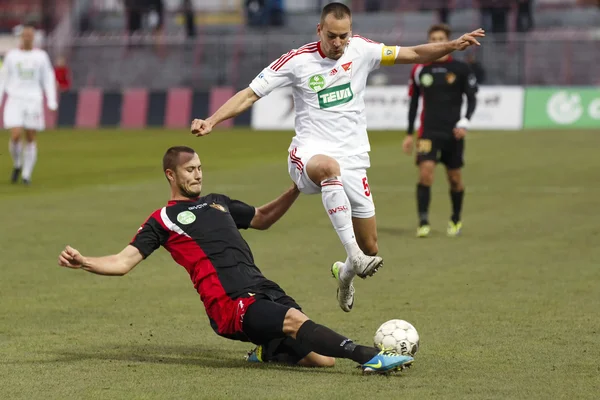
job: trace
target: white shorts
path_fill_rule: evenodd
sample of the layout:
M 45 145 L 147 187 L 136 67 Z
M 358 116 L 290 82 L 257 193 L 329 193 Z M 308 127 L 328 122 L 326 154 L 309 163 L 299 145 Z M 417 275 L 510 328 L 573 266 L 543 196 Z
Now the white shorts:
M 366 170 L 370 167 L 370 161 L 368 153 L 363 154 L 346 157 L 333 157 L 340 165 L 342 182 L 347 196 L 350 202 L 352 216 L 358 218 L 369 218 L 375 215 L 375 208 L 372 194 L 368 182 Z M 288 161 L 288 170 L 291 178 L 296 184 L 301 192 L 305 194 L 315 194 L 321 192 L 321 187 L 311 180 L 306 172 L 305 167 L 310 159 L 314 156 L 323 153 L 319 151 L 307 148 L 294 148 L 289 152 Z
M 45 126 L 43 101 L 16 99 L 9 96 L 6 101 L 4 109 L 4 126 L 6 129 L 17 128 L 21 128 L 40 131 L 44 130 Z

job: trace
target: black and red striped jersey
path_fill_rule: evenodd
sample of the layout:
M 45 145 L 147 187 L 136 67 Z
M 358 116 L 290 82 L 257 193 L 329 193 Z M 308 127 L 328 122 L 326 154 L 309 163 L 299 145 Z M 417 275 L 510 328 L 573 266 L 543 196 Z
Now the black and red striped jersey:
M 145 259 L 161 245 L 169 252 L 175 261 L 186 269 L 207 310 L 212 306 L 216 307 L 223 298 L 230 298 L 251 288 L 270 283 L 255 264 L 251 250 L 238 229 L 248 229 L 255 214 L 255 208 L 249 205 L 220 194 L 210 194 L 190 201 L 171 201 L 164 207 L 155 211 L 138 231 L 130 244 L 138 249 Z

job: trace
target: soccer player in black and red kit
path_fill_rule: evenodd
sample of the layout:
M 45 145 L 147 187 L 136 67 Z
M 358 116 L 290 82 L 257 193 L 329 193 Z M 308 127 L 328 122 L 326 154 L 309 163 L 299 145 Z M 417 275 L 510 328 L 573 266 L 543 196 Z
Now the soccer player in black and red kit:
M 175 261 L 186 269 L 203 303 L 211 325 L 217 334 L 230 339 L 252 342 L 260 347 L 248 356 L 250 361 L 282 362 L 308 366 L 333 366 L 335 357 L 352 359 L 360 364 L 364 372 L 383 373 L 404 368 L 412 363 L 413 358 L 373 347 L 356 345 L 349 339 L 309 319 L 301 310 L 300 306 L 275 283 L 265 278 L 255 263 L 250 249 L 238 229 L 266 229 L 282 217 L 298 197 L 299 191 L 295 185 L 274 201 L 257 208 L 221 194 L 209 194 L 201 197 L 202 171 L 199 157 L 192 148 L 180 146 L 168 149 L 163 159 L 163 169 L 171 188 L 171 198 L 167 205 L 152 213 L 126 248 L 118 254 L 102 257 L 86 257 L 68 245 L 60 255 L 58 262 L 61 266 L 83 270 L 102 275 L 124 275 L 161 246 L 169 252 Z
M 450 195 L 452 206 L 452 213 L 447 230 L 448 236 L 458 236 L 462 228 L 461 215 L 464 191 L 461 169 L 464 165 L 464 143 L 470 119 L 475 111 L 476 103 L 477 81 L 468 64 L 455 60 L 450 56 L 445 56 L 432 63 L 415 65 L 412 71 L 409 86 L 409 94 L 411 98 L 409 112 L 409 124 L 406 137 L 403 143 L 403 149 L 407 154 L 412 154 L 414 125 L 418 107 L 419 97 L 423 98 L 423 103 L 420 128 L 416 145 L 417 155 L 416 160 L 419 170 L 419 182 L 417 186 L 417 195 L 419 226 L 417 232 L 417 237 L 427 237 L 430 232 L 428 213 L 431 196 L 430 189 L 433 182 L 436 162 L 441 162 L 445 165 L 450 186 Z M 450 30 L 447 25 L 441 24 L 432 26 L 429 31 L 429 42 L 441 42 L 449 40 Z M 461 118 L 461 109 L 464 94 L 467 99 L 467 108 L 465 116 Z

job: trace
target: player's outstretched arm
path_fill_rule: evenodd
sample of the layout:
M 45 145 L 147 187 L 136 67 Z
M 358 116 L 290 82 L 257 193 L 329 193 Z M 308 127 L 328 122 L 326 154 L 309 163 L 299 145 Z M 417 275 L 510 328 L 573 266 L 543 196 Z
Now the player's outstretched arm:
M 9 74 L 9 57 L 7 56 L 4 61 L 1 67 L 0 68 L 0 106 L 2 103 L 2 101 L 6 85 L 8 84 Z
M 402 146 L 403 150 L 406 154 L 411 155 L 413 151 L 413 143 L 414 145 L 413 137 L 415 121 L 418 109 L 418 105 L 419 99 L 420 94 L 416 85 L 414 85 L 415 88 L 412 93 L 410 103 L 408 115 L 408 124 L 407 135 L 403 141 Z
M 57 104 L 56 79 L 54 71 L 51 62 L 47 53 L 44 53 L 44 61 L 42 79 L 43 86 L 47 101 L 47 105 L 49 109 L 53 111 L 57 110 L 58 105 Z
M 419 64 L 432 62 L 437 59 L 458 50 L 462 51 L 471 46 L 479 46 L 480 44 L 477 38 L 485 37 L 485 33 L 483 29 L 478 29 L 470 33 L 462 35 L 460 38 L 446 42 L 431 43 L 410 47 L 401 47 L 396 57 L 395 64 Z
M 199 119 L 193 119 L 191 126 L 191 133 L 197 136 L 203 136 L 209 134 L 212 130 L 212 128 L 221 122 L 237 116 L 250 108 L 260 97 L 249 87 L 238 92 L 224 104 L 211 116 L 205 120 Z
M 100 275 L 117 276 L 121 276 L 127 273 L 143 260 L 143 256 L 136 247 L 129 245 L 118 254 L 101 257 L 85 257 L 77 250 L 69 246 L 64 249 L 59 256 L 58 261 L 58 265 L 69 268 L 76 269 L 82 269 Z
M 250 224 L 250 227 L 255 229 L 264 230 L 269 228 L 283 216 L 289 209 L 298 197 L 300 193 L 295 183 L 292 187 L 276 199 L 260 207 L 256 208 L 254 216 Z

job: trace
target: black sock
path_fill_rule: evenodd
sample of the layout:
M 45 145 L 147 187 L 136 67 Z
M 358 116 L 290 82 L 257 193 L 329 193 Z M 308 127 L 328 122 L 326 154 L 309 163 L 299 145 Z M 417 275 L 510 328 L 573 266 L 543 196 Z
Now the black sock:
M 286 337 L 272 340 L 262 347 L 263 349 L 262 360 L 265 362 L 272 362 L 290 364 L 294 365 L 307 355 L 309 351 L 301 348 L 296 340 L 290 337 Z
M 462 206 L 464 195 L 464 189 L 461 191 L 450 191 L 450 195 L 452 204 L 452 213 L 451 220 L 455 224 L 461 220 L 461 214 Z
M 330 357 L 350 359 L 360 364 L 366 363 L 380 352 L 375 347 L 371 347 L 356 345 L 349 339 L 339 334 L 324 326 L 317 324 L 310 320 L 306 320 L 299 329 L 296 335 L 296 340 L 309 348 L 314 352 L 321 355 Z
M 419 183 L 417 186 L 417 194 L 418 214 L 420 226 L 427 225 L 429 224 L 428 219 L 428 211 L 430 202 L 431 194 L 430 186 L 426 186 Z

